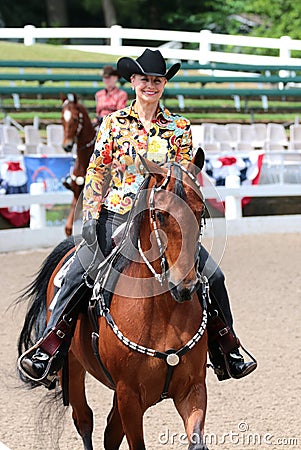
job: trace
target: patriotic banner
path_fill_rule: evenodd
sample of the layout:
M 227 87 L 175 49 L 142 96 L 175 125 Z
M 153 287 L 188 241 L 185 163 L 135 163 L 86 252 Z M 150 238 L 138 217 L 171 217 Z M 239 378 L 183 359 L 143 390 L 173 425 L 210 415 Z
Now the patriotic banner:
M 66 189 L 63 185 L 63 182 L 68 174 L 69 175 L 74 163 L 74 159 L 73 156 L 44 156 L 32 156 L 24 156 L 24 163 L 28 179 L 27 187 L 29 191 L 31 183 L 43 183 L 45 192 L 51 192 L 62 191 Z
M 239 177 L 241 185 L 255 185 L 259 183 L 260 176 L 264 154 L 264 151 L 253 151 L 247 154 L 239 153 L 234 153 L 230 155 L 212 155 L 206 157 L 205 164 L 205 170 L 212 184 L 216 186 L 225 186 L 227 176 L 234 175 Z M 209 200 L 211 204 L 219 210 L 223 209 L 223 203 Z M 244 197 L 242 200 L 242 206 L 246 205 L 251 201 L 251 197 Z
M 0 194 L 15 194 L 26 193 L 28 192 L 27 183 L 27 177 L 25 172 L 21 165 L 21 161 L 7 161 L 2 164 L 1 168 L 0 189 Z M 0 214 L 12 225 L 18 227 L 22 227 L 28 224 L 30 219 L 30 212 L 28 206 L 13 206 L 15 207 L 4 208 L 0 208 Z

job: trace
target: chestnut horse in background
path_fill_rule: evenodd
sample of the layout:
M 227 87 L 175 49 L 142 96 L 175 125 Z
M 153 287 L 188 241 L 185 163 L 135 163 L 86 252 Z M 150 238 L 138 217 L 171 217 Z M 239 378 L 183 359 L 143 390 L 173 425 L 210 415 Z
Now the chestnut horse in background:
M 66 152 L 71 152 L 76 143 L 76 157 L 72 174 L 64 181 L 64 186 L 72 191 L 74 196 L 71 204 L 71 208 L 66 222 L 65 229 L 66 235 L 69 236 L 72 234 L 72 230 L 76 205 L 84 186 L 86 172 L 90 158 L 93 152 L 96 138 L 97 130 L 92 123 L 85 107 L 79 103 L 75 94 L 70 94 L 67 96 L 62 97 L 62 113 L 61 118 L 64 131 L 63 147 Z
M 92 324 L 85 310 L 79 314 L 68 357 L 69 397 L 74 424 L 82 439 L 85 450 L 92 450 L 93 413 L 87 402 L 85 391 L 85 373 L 89 372 L 102 383 L 115 391 L 112 408 L 108 416 L 104 437 L 104 450 L 118 450 L 125 435 L 131 450 L 145 450 L 143 434 L 143 416 L 148 408 L 165 398 L 171 398 L 184 423 L 189 450 L 207 450 L 203 433 L 207 399 L 205 382 L 207 357 L 206 306 L 206 281 L 198 273 L 197 269 L 204 204 L 200 186 L 196 178 L 204 162 L 204 153 L 200 148 L 192 162 L 185 165 L 171 163 L 160 166 L 141 157 L 141 162 L 149 174 L 142 185 L 136 198 L 123 234 L 122 240 L 113 256 L 117 263 L 112 265 L 119 273 L 110 302 L 104 302 L 100 280 L 96 280 L 92 302 L 97 301 L 102 313 Z M 36 341 L 43 330 L 38 331 L 46 317 L 46 308 L 51 302 L 54 288 L 51 282 L 61 265 L 62 258 L 72 247 L 69 237 L 52 251 L 44 263 L 36 279 L 31 285 L 25 296 L 31 300 L 19 341 L 19 355 Z M 96 339 L 96 349 L 92 349 L 91 336 L 94 328 Z M 199 299 L 200 285 L 202 294 Z M 132 253 L 126 252 L 127 247 Z

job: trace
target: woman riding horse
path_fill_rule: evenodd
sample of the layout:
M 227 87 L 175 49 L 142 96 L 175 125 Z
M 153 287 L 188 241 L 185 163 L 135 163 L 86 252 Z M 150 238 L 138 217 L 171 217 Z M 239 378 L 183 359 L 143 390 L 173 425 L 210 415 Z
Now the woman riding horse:
M 166 84 L 180 69 L 180 64 L 176 63 L 167 70 L 165 62 L 160 52 L 147 49 L 135 60 L 126 56 L 120 59 L 117 66 L 119 72 L 131 85 L 136 94 L 136 98 L 130 106 L 106 116 L 101 126 L 87 172 L 84 190 L 83 210 L 84 222 L 82 232 L 83 240 L 66 274 L 52 311 L 51 317 L 40 341 L 20 357 L 19 363 L 23 373 L 49 387 L 62 364 L 69 347 L 76 320 L 76 314 L 68 314 L 79 309 L 81 299 L 92 293 L 93 283 L 93 274 L 96 270 L 97 255 L 108 256 L 112 249 L 112 235 L 118 226 L 125 222 L 132 207 L 135 195 L 144 179 L 139 154 L 157 163 L 174 162 L 186 165 L 192 158 L 192 140 L 190 123 L 186 118 L 171 113 L 159 102 Z M 217 315 L 208 323 L 209 343 L 209 355 L 219 380 L 244 377 L 256 368 L 256 361 L 245 362 L 239 350 L 239 342 L 234 333 L 232 316 L 223 273 L 202 245 L 199 257 L 199 269 L 209 280 L 212 309 Z

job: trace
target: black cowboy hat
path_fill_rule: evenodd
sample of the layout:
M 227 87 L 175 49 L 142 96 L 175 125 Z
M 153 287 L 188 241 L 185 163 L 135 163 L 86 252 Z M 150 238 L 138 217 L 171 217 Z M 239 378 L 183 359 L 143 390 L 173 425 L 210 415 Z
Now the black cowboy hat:
M 154 76 L 159 76 L 164 77 L 169 80 L 177 73 L 180 68 L 181 64 L 180 63 L 176 63 L 167 70 L 165 61 L 160 51 L 158 50 L 153 51 L 147 48 L 140 57 L 135 60 L 129 57 L 123 57 L 117 61 L 117 69 L 120 74 L 129 82 L 132 74 L 138 74 Z

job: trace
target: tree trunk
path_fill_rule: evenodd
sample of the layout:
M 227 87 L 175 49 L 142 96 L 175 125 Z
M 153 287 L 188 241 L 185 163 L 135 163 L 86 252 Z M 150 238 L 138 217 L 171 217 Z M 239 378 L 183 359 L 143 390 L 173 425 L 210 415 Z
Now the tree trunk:
M 113 1 L 114 0 L 102 0 L 102 6 L 105 22 L 106 27 L 110 27 L 113 25 L 117 24 L 115 7 Z
M 47 12 L 48 25 L 51 27 L 55 27 L 68 26 L 69 22 L 67 13 L 66 0 L 46 0 Z

